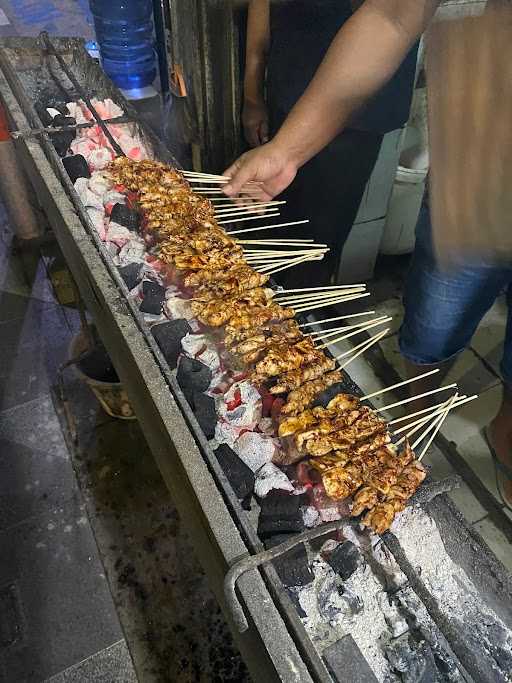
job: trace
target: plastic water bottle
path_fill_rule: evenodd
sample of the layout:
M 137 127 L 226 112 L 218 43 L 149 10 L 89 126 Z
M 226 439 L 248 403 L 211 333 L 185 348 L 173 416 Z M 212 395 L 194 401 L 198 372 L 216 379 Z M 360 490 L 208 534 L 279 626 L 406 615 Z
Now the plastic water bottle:
M 89 0 L 103 67 L 107 74 L 117 86 L 128 93 L 145 89 L 151 85 L 156 75 L 156 60 L 153 35 L 152 6 L 151 0 Z

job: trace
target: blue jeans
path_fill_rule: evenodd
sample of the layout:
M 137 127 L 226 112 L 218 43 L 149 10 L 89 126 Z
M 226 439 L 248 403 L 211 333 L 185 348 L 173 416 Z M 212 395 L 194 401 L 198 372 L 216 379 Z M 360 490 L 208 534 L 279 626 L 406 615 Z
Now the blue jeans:
M 461 263 L 449 270 L 441 269 L 436 262 L 432 244 L 430 216 L 427 206 L 423 204 L 416 229 L 416 245 L 410 268 L 406 280 L 404 297 L 405 317 L 399 335 L 400 349 L 405 358 L 418 365 L 439 363 L 451 359 L 466 348 L 482 318 L 502 292 L 506 292 L 509 313 L 505 334 L 505 344 L 501 367 L 503 380 L 512 387 L 512 266 L 491 264 L 482 262 Z

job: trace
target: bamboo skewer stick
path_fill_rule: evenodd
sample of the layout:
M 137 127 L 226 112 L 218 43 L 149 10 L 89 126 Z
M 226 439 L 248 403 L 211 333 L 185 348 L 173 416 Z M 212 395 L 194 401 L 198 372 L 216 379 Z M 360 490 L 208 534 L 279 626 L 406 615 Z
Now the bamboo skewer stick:
M 386 328 L 386 329 L 378 333 L 365 342 L 364 346 L 361 347 L 359 351 L 349 358 L 346 362 L 339 366 L 340 371 L 347 366 L 354 360 L 370 348 L 379 341 L 389 332 L 390 328 Z M 352 351 L 354 351 L 356 347 L 353 348 Z
M 259 272 L 269 274 L 276 273 L 298 264 L 306 261 L 323 259 L 325 252 L 313 252 L 310 254 L 303 255 L 294 259 L 288 260 L 281 260 L 271 265 L 264 266 L 259 269 Z
M 252 228 L 245 229 L 232 231 L 228 231 L 227 234 L 230 235 L 238 234 L 256 231 L 261 230 L 271 229 L 281 227 L 285 227 L 293 225 L 309 223 L 309 219 L 302 219 L 304 220 L 295 221 L 284 223 L 265 226 L 260 226 Z
M 376 410 L 379 412 L 393 408 L 416 400 L 448 389 L 455 388 L 457 383 L 453 383 L 448 385 L 426 392 L 417 395 L 410 398 L 387 405 Z
M 269 246 L 288 245 L 288 244 L 300 246 L 301 245 L 305 245 L 313 243 L 315 241 L 312 239 L 289 239 L 284 241 L 279 239 L 256 240 L 246 239 L 236 239 L 235 241 L 240 244 Z
M 283 201 L 273 201 L 271 202 L 257 202 L 246 204 L 239 206 L 235 204 L 229 207 L 221 207 L 215 211 L 216 215 L 222 215 L 228 212 L 242 212 L 246 210 L 260 210 L 269 207 L 273 207 L 287 203 Z
M 436 422 L 436 426 L 434 430 L 419 456 L 417 459 L 419 463 L 423 458 L 427 452 L 431 445 L 435 437 L 441 428 L 448 415 L 452 408 L 454 403 L 458 396 L 457 392 L 452 398 L 449 404 L 444 412 L 437 418 Z
M 407 426 L 408 430 L 404 436 L 397 442 L 396 441 L 395 446 L 399 446 L 400 445 L 407 440 L 410 440 L 411 437 L 422 429 L 426 425 L 433 420 L 434 424 L 437 418 L 431 412 L 430 414 L 417 421 L 411 430 L 412 425 Z M 449 397 L 446 401 L 442 402 L 440 412 L 442 413 L 446 408 L 450 402 L 453 397 Z M 427 435 L 425 433 L 420 439 L 411 446 L 411 448 L 415 448 L 417 444 Z
M 310 336 L 315 336 L 315 341 L 322 339 L 331 337 L 342 331 L 345 333 L 355 329 L 359 328 L 363 330 L 368 328 L 366 326 L 373 323 L 382 322 L 387 322 L 391 320 L 391 317 L 382 316 L 375 319 L 363 321 L 352 325 L 345 326 L 341 326 L 328 330 L 310 333 L 309 337 Z
M 340 298 L 333 301 L 323 302 L 317 305 L 315 302 L 298 307 L 294 307 L 295 313 L 300 313 L 309 311 L 319 309 L 323 307 L 354 300 L 365 297 L 370 296 L 370 292 L 361 292 L 363 293 L 346 296 L 341 296 Z
M 445 409 L 439 416 L 433 419 L 431 415 L 424 420 L 422 424 L 420 424 L 409 432 L 399 443 L 406 439 L 408 439 L 415 433 L 420 430 L 427 423 L 431 420 L 432 421 L 422 433 L 414 442 L 410 447 L 413 451 L 429 433 L 436 428 L 436 425 L 440 425 L 450 410 L 451 406 L 458 396 L 457 391 L 445 404 Z M 427 445 L 428 448 L 433 439 L 430 439 Z M 435 429 L 434 435 L 437 433 L 438 429 Z
M 360 283 L 362 284 L 340 285 L 333 285 L 317 287 L 309 287 L 293 289 L 288 289 L 277 292 L 277 295 L 285 294 L 286 295 L 290 293 L 309 292 L 321 291 L 330 290 L 336 290 L 351 289 L 355 288 L 360 289 L 366 289 L 366 283 Z
M 289 262 L 289 261 L 302 256 L 319 256 L 322 258 L 328 250 L 326 249 L 316 249 L 312 250 L 301 250 L 290 252 L 287 255 L 286 252 L 272 253 L 257 255 L 249 255 L 244 258 L 248 263 L 264 265 L 271 267 Z
M 354 289 L 339 291 L 318 292 L 310 294 L 298 295 L 280 298 L 276 297 L 280 304 L 285 305 L 290 305 L 303 303 L 313 300 L 321 300 L 339 296 L 362 292 L 365 291 L 364 288 L 352 288 Z
M 383 389 L 376 391 L 361 398 L 361 401 L 366 400 L 400 387 L 408 384 L 420 379 L 430 376 L 439 372 L 439 368 L 432 370 L 427 372 L 392 385 Z
M 384 317 L 386 318 L 379 319 L 366 325 L 362 326 L 358 326 L 358 329 L 330 340 L 324 343 L 317 347 L 320 350 L 339 342 L 345 340 L 362 332 L 372 328 L 379 325 L 383 324 L 392 320 L 392 317 Z
M 233 218 L 226 220 L 218 221 L 218 225 L 226 225 L 226 224 L 242 222 L 254 220 L 260 220 L 265 219 L 271 217 L 279 216 L 279 212 L 274 210 L 274 213 L 269 213 L 265 215 L 259 214 L 259 215 L 242 218 Z
M 362 316 L 365 315 L 370 315 L 376 312 L 372 310 L 364 312 L 338 316 L 333 317 L 317 321 L 314 321 L 301 324 L 299 327 L 302 328 L 314 325 L 318 325 L 322 323 L 333 322 L 339 320 Z
M 426 424 L 430 420 L 440 415 L 445 411 L 447 406 L 450 399 L 442 403 L 440 408 L 434 411 L 432 411 L 426 416 L 424 415 L 409 423 L 393 431 L 394 435 L 398 435 L 405 431 L 409 430 L 413 427 L 419 424 Z M 457 407 L 468 400 L 475 397 L 467 397 L 466 395 L 462 395 L 453 403 L 452 408 Z
M 412 418 L 420 415 L 424 415 L 433 411 L 438 412 L 445 406 L 446 402 L 442 402 L 430 407 L 422 409 L 401 417 L 393 419 L 389 423 L 390 425 L 405 421 Z M 464 404 L 474 400 L 479 397 L 476 394 L 471 396 L 457 402 L 453 407 L 457 407 Z

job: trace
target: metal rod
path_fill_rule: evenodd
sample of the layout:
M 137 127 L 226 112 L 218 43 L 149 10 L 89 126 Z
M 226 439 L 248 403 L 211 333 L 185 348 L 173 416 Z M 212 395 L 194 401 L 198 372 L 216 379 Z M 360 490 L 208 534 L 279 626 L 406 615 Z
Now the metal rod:
M 84 90 L 75 77 L 60 54 L 56 51 L 51 41 L 47 32 L 43 31 L 40 36 L 49 54 L 55 57 L 64 72 L 81 98 L 86 104 L 88 108 L 110 143 L 115 153 L 119 156 L 126 156 L 118 143 L 112 135 L 107 126 L 94 107 Z
M 34 137 L 45 133 L 50 134 L 61 132 L 72 132 L 76 130 L 94 127 L 97 123 L 89 122 L 67 126 L 49 127 L 12 131 L 11 136 L 13 139 Z M 126 124 L 131 123 L 136 124 L 135 120 L 124 115 L 119 117 L 106 119 L 104 121 L 105 124 Z

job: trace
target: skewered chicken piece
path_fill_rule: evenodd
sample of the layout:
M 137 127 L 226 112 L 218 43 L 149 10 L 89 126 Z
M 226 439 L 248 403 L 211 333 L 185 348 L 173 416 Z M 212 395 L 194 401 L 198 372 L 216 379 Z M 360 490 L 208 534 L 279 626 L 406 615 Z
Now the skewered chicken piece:
M 220 268 L 224 267 L 228 267 L 241 260 L 243 257 L 242 251 L 235 247 L 234 249 L 217 250 L 205 253 L 195 253 L 179 255 L 175 256 L 173 260 L 177 268 L 184 270 L 199 270 L 207 266 L 213 265 Z
M 323 435 L 314 436 L 307 441 L 303 446 L 303 450 L 307 453 L 314 456 L 324 455 L 334 450 L 353 450 L 356 454 L 361 449 L 365 450 L 365 446 L 375 441 L 376 447 L 388 443 L 390 439 L 385 422 L 377 420 L 375 421 L 369 421 L 364 428 L 359 428 L 358 423 L 353 424 L 338 431 Z
M 339 369 L 322 375 L 317 378 L 297 385 L 297 388 L 291 391 L 287 397 L 287 401 L 281 410 L 281 415 L 297 415 L 307 408 L 321 392 L 333 385 L 342 381 L 343 377 L 343 373 Z
M 358 516 L 366 509 L 374 507 L 384 496 L 388 494 L 390 489 L 397 481 L 403 468 L 413 461 L 414 455 L 408 444 L 403 451 L 392 460 L 384 463 L 372 472 L 370 479 L 366 482 L 364 487 L 355 495 L 351 512 L 352 516 Z
M 237 315 L 231 318 L 225 329 L 227 336 L 234 337 L 238 332 L 264 326 L 267 322 L 283 320 L 294 318 L 295 313 L 292 308 L 284 308 L 277 304 L 273 303 L 267 306 L 260 306 L 248 307 L 244 310 L 240 310 Z
M 294 439 L 297 450 L 309 452 L 310 444 L 317 444 L 321 438 L 329 435 L 334 439 L 343 434 L 356 434 L 356 441 L 364 440 L 373 434 L 381 428 L 382 422 L 366 407 L 360 407 L 359 409 L 350 411 L 343 411 L 342 413 L 330 418 L 327 417 L 320 420 L 319 423 L 308 430 L 301 431 L 295 435 Z
M 242 261 L 227 269 L 220 269 L 206 268 L 196 273 L 191 273 L 185 277 L 185 287 L 199 288 L 214 292 L 218 288 L 222 293 L 237 289 L 241 291 L 255 287 L 260 287 L 268 282 L 269 276 L 257 272 L 248 264 Z
M 338 411 L 336 404 L 331 401 L 326 407 L 319 406 L 306 410 L 295 416 L 284 418 L 280 424 L 278 434 L 281 437 L 290 436 L 297 433 L 303 434 L 305 430 L 312 426 L 318 426 L 322 420 L 331 420 L 351 412 L 359 407 L 359 402 L 356 397 L 350 397 L 354 400 L 345 407 Z M 335 406 L 332 408 L 328 407 L 331 405 Z M 359 415 L 359 411 L 355 414 Z
M 304 337 L 300 330 L 293 332 L 287 332 L 283 334 L 275 333 L 269 337 L 262 335 L 257 336 L 243 342 L 239 346 L 243 353 L 238 353 L 238 347 L 231 348 L 231 353 L 235 355 L 240 355 L 244 365 L 249 366 L 254 364 L 261 360 L 272 347 L 279 345 L 286 346 L 300 342 Z
M 299 324 L 292 318 L 287 318 L 282 320 L 266 322 L 261 326 L 230 332 L 225 335 L 225 346 L 229 349 L 234 351 L 234 347 L 244 342 L 249 341 L 254 338 L 263 335 L 267 338 L 273 336 L 274 334 L 287 336 L 288 334 L 290 339 L 294 338 L 298 335 L 302 335 Z
M 287 372 L 281 376 L 276 384 L 270 388 L 270 393 L 276 395 L 291 392 L 306 383 L 319 378 L 323 375 L 335 369 L 336 364 L 334 360 L 322 354 L 316 361 L 305 367 Z M 313 401 L 318 392 L 312 395 L 308 404 Z M 327 384 L 324 388 L 331 385 Z
M 268 379 L 315 362 L 320 361 L 326 357 L 323 352 L 315 347 L 314 342 L 308 337 L 301 340 L 291 346 L 284 346 L 280 343 L 275 344 L 266 350 L 264 357 L 256 363 L 255 370 L 251 377 L 257 385 L 263 383 Z
M 231 278 L 225 278 L 219 277 L 216 281 L 197 287 L 194 293 L 194 298 L 205 301 L 217 299 L 234 294 L 238 294 L 264 285 L 268 282 L 269 276 L 259 273 L 249 268 L 244 273 L 240 273 L 241 277 L 237 275 Z M 192 275 L 197 275 L 200 273 L 195 273 Z M 220 273 L 225 271 L 216 271 Z M 191 276 L 187 276 L 186 280 Z
M 389 492 L 384 500 L 376 505 L 367 512 L 362 521 L 365 526 L 370 526 L 376 534 L 381 534 L 389 529 L 397 513 L 405 509 L 407 502 L 412 496 L 424 480 L 426 476 L 426 471 L 419 461 L 413 460 L 410 464 L 406 465 L 399 476 L 396 484 L 391 487 Z
M 213 300 L 208 302 L 196 301 L 192 301 L 192 311 L 201 323 L 215 327 L 219 327 L 229 321 L 237 311 L 248 306 L 266 305 L 273 297 L 273 293 L 272 289 L 256 288 L 233 296 L 218 300 Z

